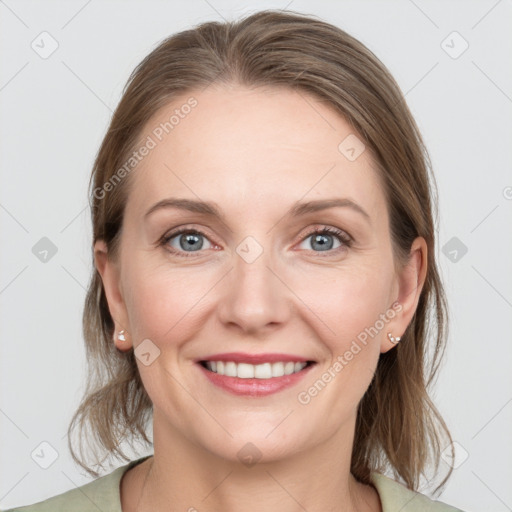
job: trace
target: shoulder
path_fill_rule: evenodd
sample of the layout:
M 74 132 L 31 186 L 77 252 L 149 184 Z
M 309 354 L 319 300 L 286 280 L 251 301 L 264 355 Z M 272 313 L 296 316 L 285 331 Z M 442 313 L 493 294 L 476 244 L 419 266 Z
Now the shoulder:
M 110 473 L 94 480 L 86 484 L 39 502 L 29 505 L 12 508 L 2 512 L 88 512 L 92 510 L 107 512 L 122 512 L 120 496 L 120 484 L 123 474 L 129 469 L 149 457 L 147 456 L 142 458 L 132 461 L 116 469 Z
M 402 512 L 464 512 L 459 509 L 439 501 L 435 501 L 423 494 L 410 490 L 402 484 L 380 473 L 372 472 L 371 479 L 379 495 L 382 505 L 382 512 L 392 512 L 399 510 Z

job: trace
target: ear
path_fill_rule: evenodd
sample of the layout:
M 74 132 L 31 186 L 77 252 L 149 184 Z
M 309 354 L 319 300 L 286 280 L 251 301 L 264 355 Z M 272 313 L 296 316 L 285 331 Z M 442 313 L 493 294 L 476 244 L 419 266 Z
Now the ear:
M 94 258 L 96 267 L 101 277 L 110 312 L 115 325 L 114 337 L 113 341 L 118 349 L 124 351 L 130 350 L 132 344 L 131 343 L 128 330 L 129 326 L 127 311 L 122 294 L 120 284 L 120 274 L 118 265 L 109 258 L 107 246 L 103 240 L 97 240 L 94 245 Z M 117 335 L 121 330 L 125 330 L 125 340 L 119 340 Z
M 427 245 L 424 237 L 417 237 L 412 244 L 408 261 L 402 268 L 397 276 L 397 284 L 398 292 L 394 297 L 397 304 L 392 308 L 396 311 L 395 317 L 386 325 L 384 335 L 381 342 L 381 353 L 386 352 L 396 346 L 389 339 L 387 333 L 390 332 L 395 338 L 398 336 L 402 337 L 407 327 L 410 323 L 416 310 L 426 277 L 427 269 Z

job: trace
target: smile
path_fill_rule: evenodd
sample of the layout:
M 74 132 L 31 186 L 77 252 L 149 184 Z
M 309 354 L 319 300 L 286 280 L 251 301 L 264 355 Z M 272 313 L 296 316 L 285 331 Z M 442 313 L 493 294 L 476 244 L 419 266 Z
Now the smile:
M 206 381 L 225 392 L 236 395 L 250 397 L 261 397 L 276 393 L 299 383 L 309 371 L 317 365 L 316 361 L 308 360 L 304 357 L 288 354 L 249 354 L 233 353 L 213 354 L 203 359 L 196 360 L 197 366 L 205 377 Z
M 210 371 L 220 375 L 231 377 L 236 377 L 242 379 L 270 379 L 300 372 L 310 363 L 306 362 L 277 362 L 271 363 L 269 362 L 255 365 L 247 363 L 238 363 L 231 361 L 202 361 L 201 364 Z

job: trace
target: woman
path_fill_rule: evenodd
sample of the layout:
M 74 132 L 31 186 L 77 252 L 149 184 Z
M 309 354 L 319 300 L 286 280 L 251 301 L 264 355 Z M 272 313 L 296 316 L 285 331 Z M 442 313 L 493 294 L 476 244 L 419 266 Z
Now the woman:
M 96 159 L 90 183 L 95 267 L 84 310 L 84 332 L 90 365 L 89 388 L 69 427 L 71 455 L 93 476 L 99 475 L 86 460 L 80 442 L 78 452 L 73 449 L 72 433 L 76 427 L 97 445 L 93 463 L 115 454 L 128 459 L 119 447 L 121 441 L 148 440 L 146 427 L 152 418 L 154 454 L 139 458 L 82 487 L 19 510 L 110 510 L 121 512 L 173 510 L 442 511 L 459 510 L 418 493 L 419 481 L 452 440 L 426 389 L 438 370 L 446 339 L 446 302 L 435 259 L 435 234 L 428 154 L 398 86 L 380 61 L 368 49 L 345 32 L 314 17 L 288 12 L 262 11 L 235 23 L 207 23 L 168 38 L 146 57 L 131 76 Z M 391 469 L 395 479 L 382 474 Z

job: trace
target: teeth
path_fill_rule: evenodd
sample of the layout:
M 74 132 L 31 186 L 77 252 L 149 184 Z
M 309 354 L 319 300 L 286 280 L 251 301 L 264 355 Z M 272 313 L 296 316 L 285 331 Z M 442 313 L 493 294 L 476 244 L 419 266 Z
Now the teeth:
M 255 365 L 254 368 L 254 376 L 255 378 L 264 379 L 268 379 L 272 378 L 272 367 L 270 363 L 262 363 L 264 364 Z
M 284 375 L 284 364 L 280 362 L 278 362 L 272 364 L 272 377 L 278 377 Z
M 240 378 L 254 378 L 255 376 L 255 368 L 253 365 L 244 363 L 239 363 L 237 369 L 237 376 Z
M 293 373 L 295 368 L 295 363 L 291 362 L 287 362 L 284 366 L 284 373 L 285 375 L 289 375 Z
M 218 361 L 207 361 L 206 366 L 209 370 L 218 374 L 232 377 L 236 377 L 244 379 L 252 378 L 265 379 L 269 379 L 275 377 L 281 377 L 285 375 L 289 375 L 300 371 L 308 364 L 305 362 L 286 362 L 266 363 L 255 365 L 245 363 L 241 363 Z
M 236 377 L 237 375 L 237 365 L 233 362 L 226 362 L 224 366 L 224 375 L 231 377 Z

